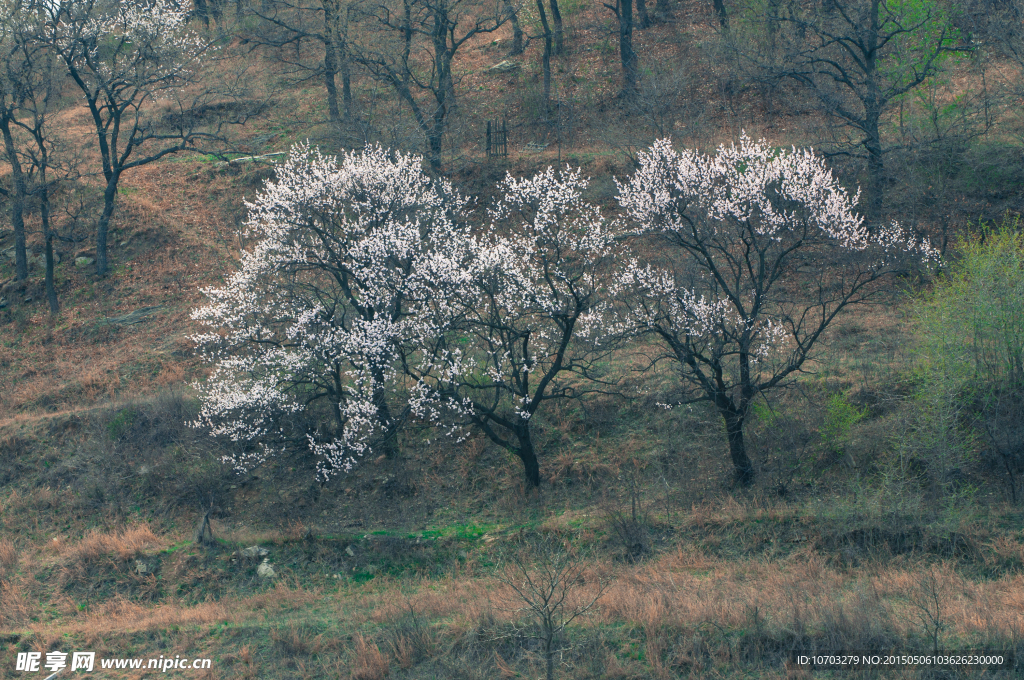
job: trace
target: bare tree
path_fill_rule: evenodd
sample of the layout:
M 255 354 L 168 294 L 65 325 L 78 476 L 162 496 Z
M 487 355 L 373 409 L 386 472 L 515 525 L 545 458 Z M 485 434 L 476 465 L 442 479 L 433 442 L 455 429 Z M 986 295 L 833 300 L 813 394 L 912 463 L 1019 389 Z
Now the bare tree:
M 27 199 L 35 199 L 38 203 L 44 246 L 45 268 L 45 288 L 51 315 L 57 314 L 59 307 L 54 280 L 54 231 L 51 219 L 51 195 L 55 184 L 71 179 L 76 171 L 77 157 L 67 152 L 61 158 L 54 158 L 55 147 L 67 151 L 54 129 L 51 116 L 58 108 L 63 89 L 65 73 L 46 41 L 46 12 L 43 4 L 32 2 L 7 5 L 8 14 L 0 22 L 0 119 L 0 129 L 14 181 L 11 199 L 12 223 L 15 227 L 17 277 L 22 280 L 27 276 L 24 215 Z
M 549 0 L 550 7 L 554 26 L 554 47 L 553 54 L 558 55 L 564 53 L 564 30 L 563 21 L 559 5 L 557 0 Z
M 12 186 L 7 196 L 10 202 L 10 217 L 15 239 L 15 268 L 17 280 L 25 280 L 28 276 L 28 266 L 24 217 L 27 188 L 22 162 L 12 134 L 12 128 L 16 123 L 21 112 L 21 89 L 25 81 L 34 82 L 34 64 L 25 62 L 23 52 L 27 42 L 31 41 L 30 29 L 25 26 L 26 19 L 31 17 L 32 11 L 20 3 L 13 3 L 4 6 L 0 22 L 0 89 L 0 130 L 3 136 L 6 159 L 11 168 Z
M 542 59 L 543 87 L 543 91 L 544 111 L 545 117 L 550 113 L 551 103 L 551 58 L 553 51 L 553 36 L 547 18 L 544 5 L 543 0 L 536 0 L 536 5 L 543 30 L 544 48 Z
M 67 151 L 67 145 L 57 136 L 52 119 L 62 94 L 64 74 L 54 55 L 39 38 L 38 32 L 35 37 L 22 43 L 21 54 L 26 69 L 21 80 L 21 114 L 15 122 L 31 140 L 22 150 L 29 164 L 29 192 L 38 202 L 44 246 L 45 269 L 44 284 L 51 316 L 59 312 L 59 304 L 54 281 L 54 269 L 55 261 L 53 244 L 55 233 L 51 217 L 51 195 L 56 185 L 73 179 L 77 172 L 77 157 Z M 62 158 L 53 156 L 57 149 L 65 151 Z M 37 23 L 41 17 L 36 14 Z M 5 141 L 8 133 L 4 130 Z
M 989 72 L 1004 97 L 999 97 L 1008 104 L 1007 109 L 1011 114 L 1016 114 L 1017 126 L 1015 130 L 1007 126 L 1002 129 L 1009 129 L 1021 139 L 1021 108 L 1018 104 L 1024 96 L 1024 20 L 1024 0 L 1006 0 L 999 2 L 988 0 L 975 0 L 966 4 L 965 10 L 974 41 L 981 44 L 990 60 L 997 64 L 1003 61 L 1012 64 L 1013 68 L 992 68 Z
M 635 28 L 642 30 L 648 28 L 653 24 L 646 7 L 646 0 L 636 0 L 636 17 Z
M 841 151 L 866 157 L 868 172 L 868 217 L 874 223 L 881 222 L 884 193 L 884 156 L 889 151 L 882 134 L 884 118 L 894 103 L 938 72 L 946 55 L 962 47 L 945 3 L 893 2 L 885 0 L 829 0 L 822 4 L 769 3 L 761 20 L 768 29 L 772 43 L 783 50 L 774 60 L 760 62 L 772 78 L 791 80 L 803 86 L 819 100 L 826 113 L 854 131 L 857 137 L 854 146 Z
M 411 111 L 426 141 L 428 161 L 435 170 L 440 169 L 443 140 L 450 120 L 457 106 L 453 65 L 456 54 L 474 36 L 495 31 L 508 19 L 508 12 L 498 9 L 491 16 L 477 0 L 403 0 L 399 2 L 386 2 L 369 9 L 361 28 L 359 46 L 353 48 L 356 61 L 365 66 L 373 77 L 389 85 Z
M 724 30 L 728 30 L 729 26 L 729 20 L 728 13 L 723 0 L 712 0 L 715 13 L 719 21 L 720 27 Z
M 516 56 L 522 54 L 525 48 L 524 41 L 524 34 L 519 19 L 518 10 L 511 0 L 503 0 L 508 19 L 512 25 L 513 35 L 513 41 L 512 46 L 509 52 L 509 56 Z
M 298 0 L 276 0 L 251 9 L 251 13 L 263 21 L 250 30 L 244 31 L 244 40 L 252 44 L 273 49 L 275 58 L 284 65 L 287 73 L 297 76 L 298 81 L 322 77 L 326 93 L 329 120 L 336 125 L 351 117 L 353 105 L 351 62 L 348 36 L 349 28 L 355 9 L 353 2 L 340 0 L 315 0 L 309 3 Z M 301 44 L 305 39 L 320 44 L 323 51 L 321 61 L 310 64 L 304 59 Z M 339 105 L 338 79 L 341 75 L 341 105 Z M 294 55 L 286 48 L 294 48 Z
M 655 14 L 654 21 L 657 23 L 662 23 L 670 21 L 672 13 L 670 5 L 670 0 L 657 0 L 655 6 Z
M 496 575 L 497 580 L 509 587 L 523 606 L 517 607 L 515 611 L 532 616 L 536 624 L 535 632 L 528 636 L 542 643 L 547 680 L 553 680 L 555 676 L 554 659 L 559 647 L 559 637 L 572 622 L 591 611 L 610 585 L 609 581 L 601 579 L 589 584 L 586 577 L 587 559 L 571 539 L 565 541 L 554 535 L 549 534 L 505 552 L 499 559 Z M 583 590 L 590 586 L 589 592 Z
M 619 23 L 619 48 L 622 71 L 622 86 L 619 94 L 620 98 L 626 101 L 631 101 L 637 96 L 639 79 L 638 68 L 638 57 L 632 44 L 634 23 L 633 10 L 633 0 L 617 0 L 615 5 L 604 3 L 605 7 L 613 11 Z

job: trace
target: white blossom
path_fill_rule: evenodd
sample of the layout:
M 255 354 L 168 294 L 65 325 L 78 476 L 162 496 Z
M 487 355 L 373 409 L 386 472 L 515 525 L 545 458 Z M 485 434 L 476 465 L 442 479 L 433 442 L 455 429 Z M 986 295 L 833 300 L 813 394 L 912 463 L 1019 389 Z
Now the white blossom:
M 467 279 L 466 261 L 474 243 L 460 220 L 466 202 L 446 182 L 429 179 L 422 171 L 420 157 L 391 153 L 377 146 L 336 159 L 299 144 L 251 203 L 244 233 L 257 241 L 224 285 L 203 290 L 209 302 L 191 315 L 212 329 L 193 337 L 203 355 L 215 366 L 211 377 L 197 385 L 203 400 L 198 423 L 219 435 L 254 446 L 259 454 L 237 454 L 230 459 L 239 469 L 247 469 L 274 453 L 301 446 L 317 456 L 320 477 L 347 470 L 375 442 L 394 435 L 409 407 L 420 409 L 423 395 L 415 390 L 410 398 L 395 391 L 401 361 L 415 361 L 419 349 L 444 330 L 440 324 Z
M 743 424 L 753 400 L 793 379 L 826 329 L 846 306 L 864 301 L 885 289 L 883 278 L 907 268 L 937 263 L 937 250 L 896 223 L 870 231 L 855 210 L 860 195 L 846 192 L 814 150 L 780 149 L 742 135 L 738 145 L 721 145 L 714 155 L 675 150 L 666 139 L 639 155 L 639 168 L 629 181 L 617 183 L 629 230 L 641 245 L 618 273 L 611 292 L 620 303 L 618 332 L 649 336 L 661 348 L 651 360 L 673 360 L 681 378 L 678 404 L 710 401 L 725 419 L 732 458 L 740 480 L 749 481 L 754 473 L 743 444 Z
M 526 465 L 528 482 L 535 485 L 539 480 L 528 471 L 537 469 L 529 425 L 544 402 L 576 393 L 564 381 L 564 372 L 578 373 L 578 383 L 601 351 L 599 342 L 611 332 L 605 287 L 614 243 L 606 218 L 582 196 L 588 184 L 577 169 L 558 171 L 550 168 L 530 178 L 507 177 L 499 188 L 501 196 L 490 211 L 490 223 L 477 240 L 468 272 L 470 281 L 461 301 L 463 309 L 452 326 L 454 332 L 448 342 L 435 348 L 418 384 L 417 414 L 445 427 L 452 435 L 465 436 L 467 426 L 475 426 L 493 441 L 517 454 Z

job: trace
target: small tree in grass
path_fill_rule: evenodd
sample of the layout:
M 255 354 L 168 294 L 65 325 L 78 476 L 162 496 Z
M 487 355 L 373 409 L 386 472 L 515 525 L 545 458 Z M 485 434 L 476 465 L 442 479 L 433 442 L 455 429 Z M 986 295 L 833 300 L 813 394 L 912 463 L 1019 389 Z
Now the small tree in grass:
M 868 302 L 887 288 L 884 281 L 913 266 L 937 261 L 937 250 L 893 223 L 870 234 L 854 211 L 859 195 L 851 198 L 836 181 L 822 159 L 809 150 L 783 150 L 743 137 L 739 145 L 721 146 L 713 157 L 693 151 L 677 152 L 663 139 L 639 157 L 640 169 L 627 183 L 619 184 L 619 200 L 633 226 L 638 254 L 618 277 L 618 293 L 625 307 L 623 327 L 629 332 L 655 339 L 660 351 L 651 358 L 652 365 L 666 359 L 674 363 L 681 381 L 679 397 L 667 406 L 711 402 L 724 420 L 730 453 L 738 482 L 752 482 L 755 471 L 744 444 L 744 426 L 754 399 L 791 382 L 803 368 L 828 327 L 850 305 Z
M 248 453 L 231 460 L 239 469 L 248 469 L 275 453 L 301 449 L 316 455 L 321 479 L 352 467 L 356 458 L 373 446 L 387 448 L 411 410 L 396 378 L 441 331 L 438 325 L 466 279 L 465 264 L 471 242 L 459 219 L 464 203 L 447 182 L 431 179 L 423 173 L 420 158 L 371 148 L 336 159 L 299 145 L 251 204 L 247 232 L 259 240 L 223 286 L 204 289 L 210 304 L 193 312 L 193 318 L 208 324 L 209 330 L 194 337 L 202 353 L 214 366 L 212 377 L 197 385 L 203 403 L 198 422 L 218 435 L 253 444 Z
M 504 552 L 500 558 L 495 577 L 513 592 L 518 606 L 514 608 L 516 612 L 526 614 L 535 619 L 536 629 L 530 637 L 542 643 L 547 680 L 554 680 L 555 658 L 559 645 L 559 639 L 569 625 L 593 609 L 610 584 L 608 580 L 602 579 L 588 583 L 586 576 L 587 561 L 579 549 L 572 547 L 572 542 L 563 543 L 557 536 L 547 535 L 535 541 Z

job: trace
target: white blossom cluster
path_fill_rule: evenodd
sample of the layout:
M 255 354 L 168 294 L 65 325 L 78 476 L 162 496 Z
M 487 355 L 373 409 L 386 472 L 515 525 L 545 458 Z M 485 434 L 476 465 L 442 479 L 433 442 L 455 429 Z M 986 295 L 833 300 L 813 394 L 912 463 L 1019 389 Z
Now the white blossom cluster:
M 790 257 L 793 252 L 822 264 L 836 265 L 845 253 L 871 253 L 869 261 L 857 263 L 873 273 L 907 255 L 929 263 L 938 259 L 938 250 L 894 223 L 870 233 L 855 210 L 860 194 L 851 197 L 839 184 L 821 158 L 809 150 L 781 150 L 743 135 L 738 145 L 721 146 L 713 157 L 692 150 L 676 151 L 666 139 L 639 155 L 639 169 L 628 182 L 618 184 L 620 201 L 637 234 L 662 234 L 683 250 L 700 273 L 695 286 L 677 280 L 677 273 L 632 259 L 621 270 L 615 290 L 622 295 L 631 290 L 641 302 L 631 306 L 626 324 L 647 329 L 663 323 L 692 343 L 705 336 L 721 342 L 735 341 L 752 358 L 764 358 L 771 348 L 785 342 L 786 330 L 770 304 L 767 287 L 779 281 L 800 276 Z
M 188 26 L 189 8 L 184 4 L 170 0 L 151 0 L 147 2 L 117 1 L 102 9 L 92 0 L 62 0 L 48 6 L 54 15 L 55 45 L 64 58 L 83 62 L 86 66 L 81 73 L 92 73 L 115 91 L 143 86 L 172 87 L 189 76 L 198 65 L 199 58 L 211 48 L 210 44 Z
M 620 271 L 612 290 L 614 295 L 632 297 L 626 304 L 630 311 L 614 325 L 619 333 L 644 332 L 663 326 L 684 339 L 695 349 L 714 344 L 721 346 L 731 343 L 741 346 L 752 364 L 767 357 L 775 350 L 786 343 L 787 331 L 782 323 L 768 315 L 742 315 L 742 306 L 737 307 L 727 296 L 708 299 L 710 291 L 698 292 L 679 284 L 673 274 L 663 269 L 641 264 L 635 258 L 627 261 Z M 748 298 L 744 302 L 754 302 Z
M 814 343 L 845 305 L 866 299 L 871 287 L 904 259 L 932 260 L 936 252 L 894 224 L 871 233 L 854 211 L 858 197 L 849 197 L 814 152 L 778 150 L 743 137 L 738 146 L 721 147 L 715 156 L 676 151 L 664 140 L 640 156 L 640 170 L 618 189 L 631 235 L 649 246 L 631 254 L 600 210 L 583 197 L 588 183 L 578 170 L 548 170 L 529 178 L 505 177 L 484 227 L 471 231 L 466 201 L 446 182 L 425 176 L 421 158 L 373 147 L 335 159 L 300 144 L 249 207 L 246 234 L 256 242 L 224 285 L 203 290 L 210 302 L 192 314 L 210 329 L 193 337 L 214 370 L 198 385 L 203 405 L 196 425 L 245 445 L 229 459 L 242 470 L 280 451 L 302 447 L 317 456 L 321 478 L 350 469 L 359 456 L 395 433 L 409 414 L 438 426 L 447 437 L 463 437 L 469 425 L 521 457 L 534 484 L 540 482 L 529 426 L 544 401 L 578 394 L 580 382 L 602 380 L 593 370 L 612 338 L 641 333 L 657 337 L 698 397 L 713 401 L 734 429 L 741 426 L 752 398 L 800 369 Z
M 871 234 L 855 210 L 861 192 L 851 197 L 839 184 L 823 160 L 810 149 L 776 149 L 763 140 L 753 141 L 743 133 L 739 144 L 721 145 L 713 157 L 694 150 L 675 151 L 668 139 L 657 140 L 650 150 L 639 154 L 639 169 L 627 183 L 618 183 L 620 203 L 641 231 L 666 230 L 686 232 L 694 228 L 693 213 L 702 214 L 714 231 L 738 223 L 744 225 L 757 235 L 780 240 L 790 231 L 813 228 L 845 249 L 863 250 L 874 245 L 886 251 L 916 252 L 924 260 L 936 260 L 938 251 L 894 223 Z
M 494 271 L 504 278 L 496 304 L 509 312 L 528 309 L 535 311 L 532 341 L 549 337 L 550 331 L 545 326 L 549 317 L 571 316 L 584 297 L 594 298 L 594 292 L 604 283 L 597 278 L 603 270 L 596 265 L 611 256 L 614 242 L 606 221 L 599 209 L 582 198 L 588 184 L 579 169 L 556 170 L 549 168 L 531 178 L 514 178 L 509 174 L 500 187 L 501 198 L 491 213 L 490 237 L 481 246 L 480 272 Z M 580 336 L 597 337 L 607 332 L 601 323 L 606 304 L 595 300 L 578 319 Z
M 191 315 L 211 329 L 192 338 L 215 368 L 209 379 L 196 385 L 202 396 L 202 409 L 197 424 L 236 441 L 254 443 L 251 452 L 234 456 L 230 462 L 245 470 L 287 445 L 304 445 L 318 457 L 321 478 L 349 468 L 370 443 L 396 425 L 400 415 L 386 411 L 399 362 L 415 360 L 415 353 L 443 330 L 436 324 L 469 277 L 466 260 L 472 240 L 459 218 L 466 202 L 444 181 L 431 180 L 422 171 L 420 157 L 390 153 L 376 146 L 335 159 L 300 144 L 251 204 L 245 232 L 258 243 L 242 257 L 240 269 L 223 286 L 204 289 L 210 303 Z M 279 424 L 286 416 L 300 414 L 322 402 L 333 416 L 333 425 L 292 432 Z
M 612 330 L 606 321 L 608 302 L 600 294 L 604 264 L 610 259 L 614 241 L 601 211 L 582 197 L 588 183 L 577 169 L 559 171 L 549 168 L 529 179 L 507 176 L 499 188 L 501 197 L 490 211 L 491 223 L 473 245 L 469 286 L 463 290 L 463 310 L 457 324 L 462 345 L 447 345 L 431 357 L 430 371 L 421 378 L 416 403 L 417 413 L 437 424 L 473 421 L 510 429 L 527 422 L 538 408 L 553 377 L 563 370 L 571 370 L 575 357 L 570 346 L 582 338 L 595 343 Z

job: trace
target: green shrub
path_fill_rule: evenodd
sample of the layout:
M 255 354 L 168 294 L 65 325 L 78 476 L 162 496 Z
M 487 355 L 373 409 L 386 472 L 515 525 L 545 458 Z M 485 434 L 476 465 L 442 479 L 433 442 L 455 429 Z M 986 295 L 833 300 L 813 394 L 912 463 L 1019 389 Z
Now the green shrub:
M 1017 412 L 1021 409 L 1018 396 L 1024 383 L 1024 236 L 1020 232 L 1020 219 L 1006 219 L 1000 227 L 985 229 L 979 237 L 958 243 L 959 257 L 929 293 L 920 297 L 915 308 L 919 339 L 919 388 L 916 395 L 916 415 L 910 448 L 927 463 L 935 481 L 948 493 L 954 493 L 961 468 L 986 446 L 1003 454 L 1003 464 L 1012 484 L 1020 463 L 1017 442 L 1024 434 Z
M 843 394 L 839 393 L 833 395 L 829 398 L 824 421 L 820 430 L 820 434 L 823 444 L 833 453 L 838 455 L 843 453 L 847 438 L 852 427 L 867 415 L 867 409 L 858 407 L 850 403 Z
M 997 387 L 1020 385 L 1024 380 L 1024 237 L 1019 230 L 1019 218 L 1012 220 L 1006 219 L 1000 228 L 985 230 L 980 238 L 962 241 L 959 245 L 960 260 L 939 280 L 931 293 L 923 297 L 918 308 L 918 320 L 922 333 L 923 367 L 927 376 L 969 392 L 985 391 Z

